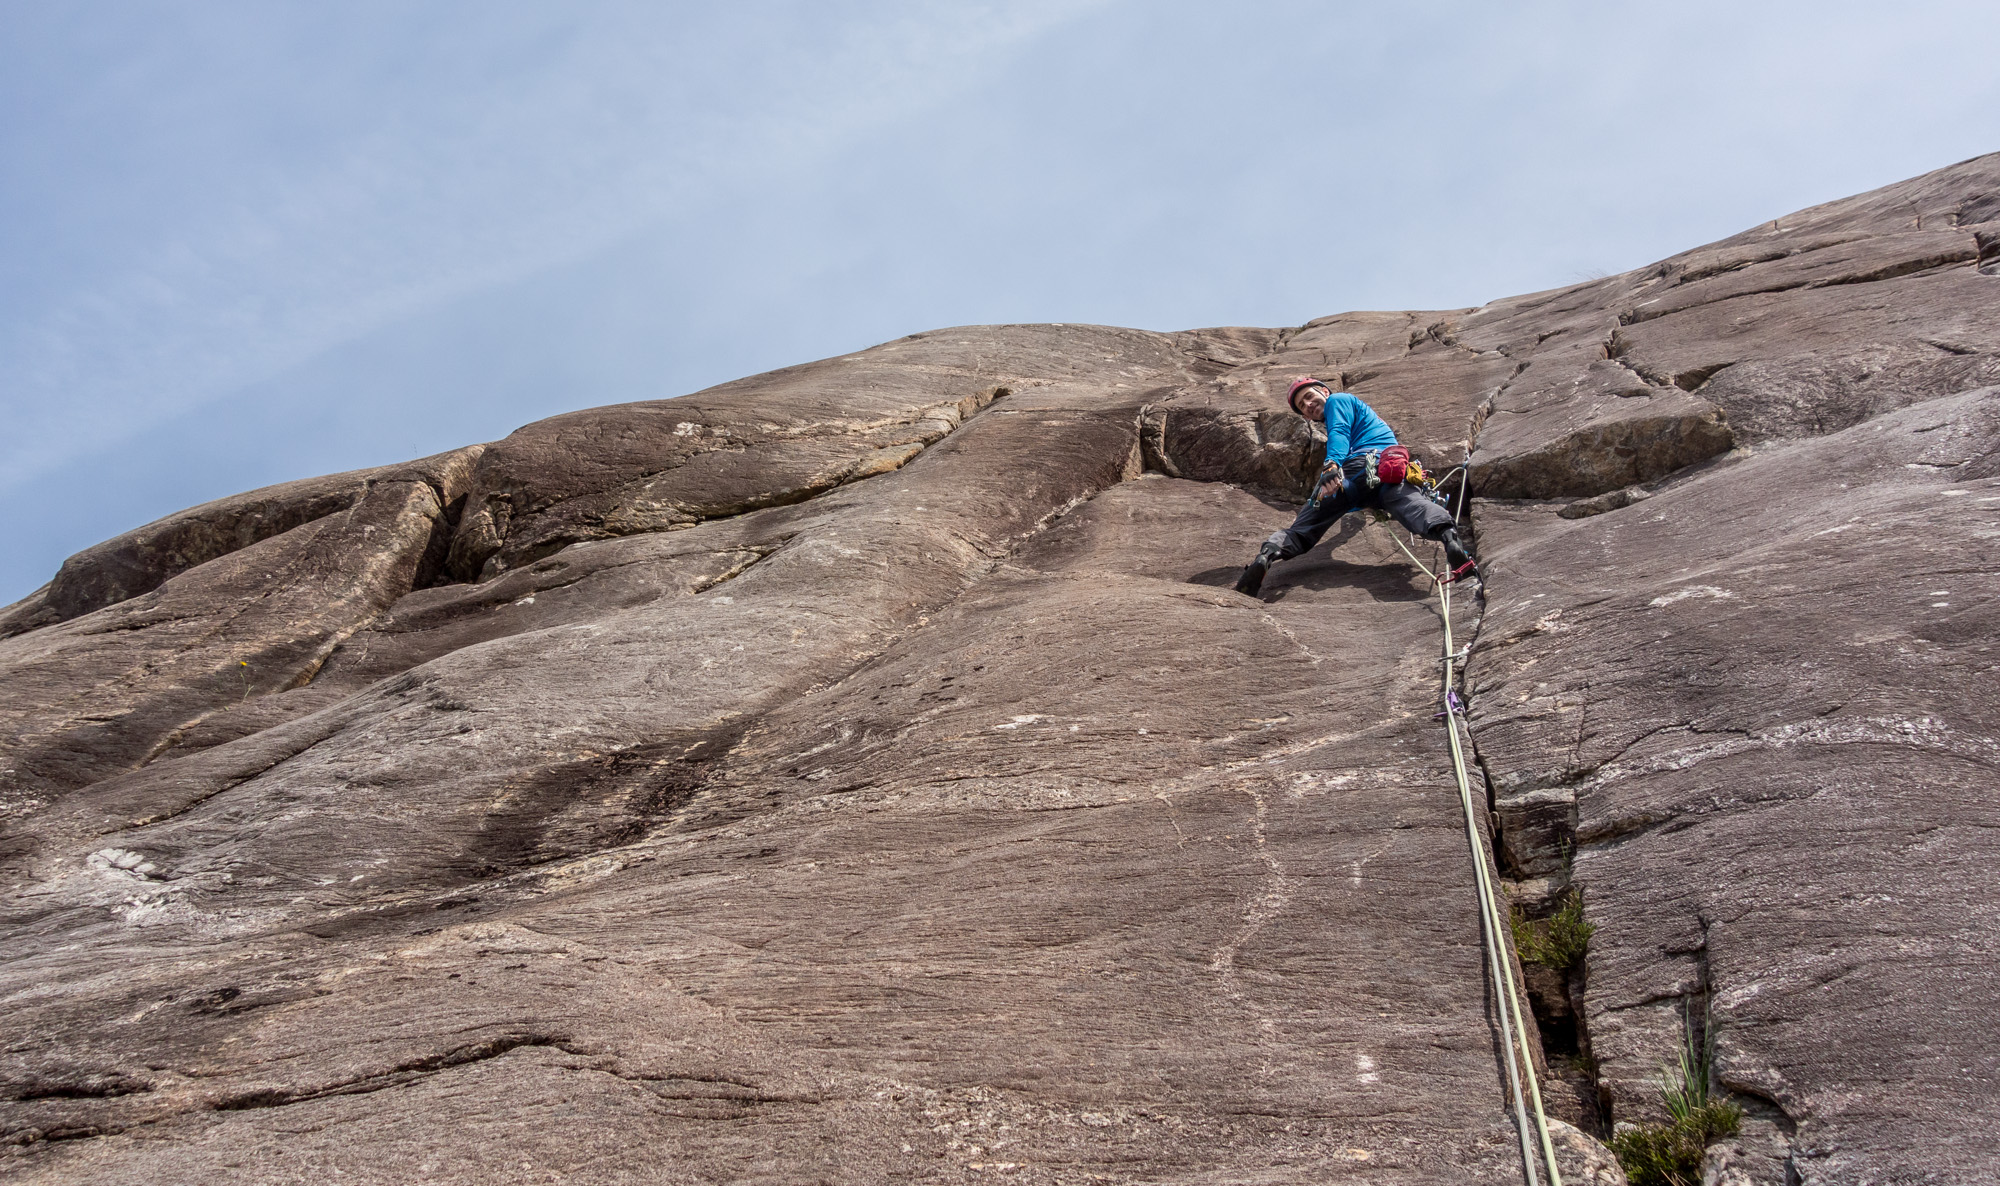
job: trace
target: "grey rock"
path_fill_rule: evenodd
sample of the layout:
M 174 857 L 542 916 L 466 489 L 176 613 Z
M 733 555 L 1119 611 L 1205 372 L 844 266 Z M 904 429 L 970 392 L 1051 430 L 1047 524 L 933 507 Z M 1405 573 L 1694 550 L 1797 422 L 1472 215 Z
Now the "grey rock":
M 1985 858 L 1984 753 L 1992 712 L 1968 682 L 1990 663 L 1985 565 L 1966 572 L 2000 492 L 1988 475 L 2000 434 L 2000 393 L 1989 387 L 1901 409 L 1840 433 L 1772 448 L 1653 497 L 1638 523 L 1612 516 L 1572 521 L 1520 512 L 1485 518 L 1490 561 L 1510 603 L 1488 617 L 1478 671 L 1481 755 L 1503 769 L 1565 747 L 1577 801 L 1576 874 L 1598 928 L 1589 964 L 1588 1031 L 1617 1114 L 1644 1117 L 1657 1108 L 1655 1081 L 1680 1032 L 1683 1002 L 1704 1002 L 1719 1034 L 1721 1084 L 1773 1106 L 1796 1126 L 1801 1172 L 1867 1165 L 1892 1177 L 1924 1165 L 1973 1172 L 1985 1156 L 1929 1141 L 1935 1122 L 1902 1111 L 1912 1082 L 1943 1107 L 1979 1113 L 1984 1068 L 1997 1056 L 1985 976 L 1965 980 L 1961 961 L 1985 889 L 1965 873 Z
M 1561 509 L 1558 513 L 1564 519 L 1583 518 L 1623 508 L 1643 500 L 1651 495 L 1651 491 L 1641 486 L 1633 485 L 1573 502 Z
M 1382 524 L 1351 519 L 1323 550 L 1273 569 L 1259 601 L 1230 592 L 1237 569 L 1302 497 L 1324 444 L 1279 405 L 1291 376 L 1308 372 L 1365 395 L 1440 474 L 1468 467 L 1488 596 L 1456 600 L 1492 861 L 1530 918 L 1579 888 L 1596 931 L 1581 975 L 1524 968 L 1565 1181 L 1622 1182 L 1594 1135 L 1659 1117 L 1658 1076 L 1694 1018 L 1716 1036 L 1716 1089 L 1747 1109 L 1742 1135 L 1709 1153 L 1717 1182 L 1988 1179 L 1996 1054 L 1992 675 L 2000 447 L 1999 155 L 1796 215 L 1632 273 L 1458 311 L 1341 314 L 1283 330 L 1004 326 L 942 330 L 671 400 L 575 412 L 437 459 L 276 487 L 181 513 L 78 554 L 46 588 L 0 613 L 0 902 L 4 1166 L 11 1180 L 412 1181 L 1521 1181 L 1522 1168 L 1493 1030 L 1465 834 L 1435 712 L 1439 627 L 1428 587 Z
M 1702 1186 L 1789 1186 L 1798 1179 L 1793 1171 L 1791 1139 L 1782 1115 L 1776 1120 L 1754 1114 L 1745 1117 L 1736 1136 L 1710 1147 L 1703 1165 Z
M 1558 1120 L 1550 1122 L 1550 1136 L 1556 1151 L 1558 1166 L 1563 1182 L 1586 1186 L 1626 1186 L 1627 1177 L 1610 1150 L 1601 1142 L 1570 1124 Z

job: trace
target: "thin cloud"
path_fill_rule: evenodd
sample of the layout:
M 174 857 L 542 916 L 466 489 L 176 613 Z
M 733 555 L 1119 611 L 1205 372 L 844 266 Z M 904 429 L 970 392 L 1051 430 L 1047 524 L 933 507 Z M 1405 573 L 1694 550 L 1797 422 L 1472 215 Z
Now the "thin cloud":
M 425 308 L 586 256 L 644 227 L 815 164 L 886 123 L 987 81 L 1018 47 L 1098 5 L 1076 2 L 928 10 L 914 5 L 832 15 L 812 5 L 749 6 L 722 17 L 652 5 L 604 5 L 555 21 L 541 11 L 481 5 L 457 11 L 463 23 L 390 8 L 373 12 L 383 23 L 362 40 L 306 10 L 232 29 L 201 20 L 146 34 L 173 41 L 138 64 L 111 55 L 113 101 L 142 106 L 160 88 L 191 123 L 161 128 L 130 112 L 125 125 L 164 138 L 133 158 L 159 187 L 159 208 L 113 207 L 121 221 L 103 230 L 127 248 L 0 336 L 0 380 L 13 430 L 0 446 L 0 467 L 16 484 Z M 47 20 L 104 18 L 52 11 Z M 18 188 L 6 206 L 33 204 Z

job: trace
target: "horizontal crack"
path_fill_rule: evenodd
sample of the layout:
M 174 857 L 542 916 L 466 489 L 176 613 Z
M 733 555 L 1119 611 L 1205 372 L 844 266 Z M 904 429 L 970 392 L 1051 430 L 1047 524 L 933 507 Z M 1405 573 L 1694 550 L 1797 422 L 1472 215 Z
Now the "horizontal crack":
M 1748 297 L 1779 294 L 1798 290 L 1883 282 L 1943 267 L 1976 265 L 1978 258 L 1976 248 L 1958 251 L 1947 251 L 1883 266 L 1869 271 L 1843 276 L 1778 283 L 1748 291 L 1729 293 L 1712 299 L 1650 312 L 1637 308 L 1621 311 L 1617 318 L 1621 326 L 1634 325 Z
M 221 1099 L 210 1105 L 212 1111 L 238 1111 L 287 1106 L 335 1096 L 367 1094 L 408 1083 L 425 1074 L 496 1058 L 517 1049 L 532 1047 L 552 1048 L 571 1054 L 582 1053 L 569 1047 L 564 1039 L 545 1035 L 517 1034 L 492 1039 L 399 1064 L 390 1070 L 311 1090 L 287 1091 L 280 1089 L 261 1089 Z

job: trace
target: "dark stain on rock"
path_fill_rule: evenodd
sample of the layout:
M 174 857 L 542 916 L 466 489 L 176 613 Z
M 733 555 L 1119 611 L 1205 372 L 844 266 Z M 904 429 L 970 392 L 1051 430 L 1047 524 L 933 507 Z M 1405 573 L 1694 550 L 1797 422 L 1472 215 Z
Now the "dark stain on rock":
M 681 738 L 648 743 L 615 753 L 590 755 L 535 770 L 509 785 L 465 847 L 461 869 L 467 877 L 483 879 L 628 843 L 668 820 L 707 784 L 707 759 L 728 747 L 705 738 Z

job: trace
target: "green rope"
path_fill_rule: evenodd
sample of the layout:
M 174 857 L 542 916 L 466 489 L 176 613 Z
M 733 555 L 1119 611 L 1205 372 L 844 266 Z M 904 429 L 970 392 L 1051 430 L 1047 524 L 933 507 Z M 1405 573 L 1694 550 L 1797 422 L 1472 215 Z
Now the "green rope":
M 1507 942 L 1486 860 L 1486 848 L 1479 837 L 1464 753 L 1458 730 L 1458 713 L 1453 707 L 1454 649 L 1449 582 L 1425 565 L 1393 531 L 1389 536 L 1412 562 L 1431 579 L 1438 593 L 1443 630 L 1442 686 L 1447 729 L 1481 909 L 1482 930 L 1496 997 L 1496 1010 L 1502 1031 L 1503 1047 L 1526 1175 L 1530 1186 L 1539 1186 L 1524 1099 L 1532 1102 L 1535 1128 L 1551 1186 L 1562 1186 L 1521 1009 L 1517 984 L 1513 975 Z M 1462 478 L 1460 510 L 1465 502 Z M 1521 1081 L 1525 1070 L 1526 1092 Z

